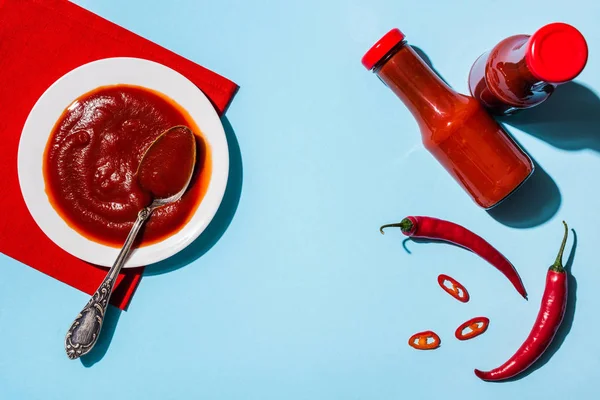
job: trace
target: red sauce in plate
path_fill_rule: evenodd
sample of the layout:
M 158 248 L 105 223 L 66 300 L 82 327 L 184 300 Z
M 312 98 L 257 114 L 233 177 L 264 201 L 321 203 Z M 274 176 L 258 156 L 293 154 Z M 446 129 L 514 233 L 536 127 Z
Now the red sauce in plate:
M 141 87 L 125 85 L 117 85 L 98 88 L 76 99 L 64 112 L 55 125 L 48 141 L 44 157 L 44 176 L 47 194 L 53 207 L 70 226 L 89 239 L 115 247 L 122 245 L 134 222 L 140 209 L 150 204 L 151 198 L 139 185 L 136 173 L 141 160 L 149 146 L 166 130 L 176 125 L 187 125 L 196 135 L 196 164 L 193 178 L 187 191 L 178 202 L 156 209 L 141 234 L 140 246 L 151 244 L 162 240 L 178 232 L 190 219 L 206 192 L 211 174 L 210 152 L 190 115 L 172 100 L 157 92 Z

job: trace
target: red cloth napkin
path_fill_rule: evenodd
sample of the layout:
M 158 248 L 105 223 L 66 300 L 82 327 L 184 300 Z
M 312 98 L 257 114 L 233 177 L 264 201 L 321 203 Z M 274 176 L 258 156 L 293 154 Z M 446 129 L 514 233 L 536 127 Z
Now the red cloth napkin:
M 119 56 L 146 58 L 163 64 L 183 74 L 205 93 L 220 114 L 224 112 L 238 88 L 235 83 L 98 16 L 66 0 L 0 0 L 0 251 L 9 256 L 61 281 L 90 294 L 94 292 L 105 275 L 106 270 L 89 264 L 70 255 L 51 242 L 38 227 L 28 212 L 20 191 L 17 173 L 17 150 L 22 128 L 31 108 L 46 89 L 61 76 L 80 65 L 103 58 Z M 117 281 L 111 303 L 122 309 L 126 308 L 141 278 L 143 268 L 134 268 L 121 273 Z

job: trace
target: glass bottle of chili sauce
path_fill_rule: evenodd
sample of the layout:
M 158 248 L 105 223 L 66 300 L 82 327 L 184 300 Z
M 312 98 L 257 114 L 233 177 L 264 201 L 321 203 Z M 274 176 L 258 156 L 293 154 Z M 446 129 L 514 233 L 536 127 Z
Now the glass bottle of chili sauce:
M 420 128 L 424 146 L 442 165 L 466 191 L 479 206 L 487 209 L 495 206 L 509 195 L 530 176 L 534 168 L 531 160 L 486 111 L 482 105 L 474 98 L 457 93 L 444 82 L 419 56 L 406 42 L 404 34 L 397 29 L 393 29 L 381 38 L 362 58 L 363 65 L 374 73 L 400 98 L 416 119 Z
M 570 25 L 562 23 L 554 23 L 543 26 L 532 35 L 517 35 L 506 38 L 495 46 L 492 50 L 481 55 L 472 66 L 469 76 L 469 86 L 471 94 L 486 106 L 493 114 L 508 115 L 520 110 L 533 107 L 545 101 L 553 92 L 556 87 L 575 78 L 583 69 L 587 63 L 588 51 L 586 40 L 578 30 Z

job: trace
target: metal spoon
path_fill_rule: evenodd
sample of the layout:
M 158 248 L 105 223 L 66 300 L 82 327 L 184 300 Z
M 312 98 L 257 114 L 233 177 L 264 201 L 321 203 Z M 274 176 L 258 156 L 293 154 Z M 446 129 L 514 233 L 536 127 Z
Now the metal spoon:
M 154 199 L 150 205 L 140 210 L 136 219 L 115 262 L 108 272 L 104 280 L 89 301 L 75 319 L 65 337 L 65 348 L 67 355 L 70 359 L 76 359 L 88 353 L 94 346 L 98 339 L 114 284 L 121 269 L 130 254 L 132 246 L 141 228 L 151 215 L 155 209 L 172 203 L 180 199 L 188 187 L 192 177 L 196 158 L 196 144 L 193 140 L 193 160 L 190 170 L 181 172 L 189 174 L 187 181 L 180 191 L 170 197 Z M 176 129 L 181 129 L 194 135 L 188 127 L 182 126 L 175 126 L 160 134 L 146 151 L 140 162 L 140 167 L 144 162 L 148 151 L 166 134 Z

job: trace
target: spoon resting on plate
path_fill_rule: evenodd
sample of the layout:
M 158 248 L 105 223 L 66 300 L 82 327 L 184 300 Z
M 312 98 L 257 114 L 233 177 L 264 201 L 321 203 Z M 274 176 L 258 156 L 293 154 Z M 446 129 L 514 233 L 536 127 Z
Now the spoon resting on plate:
M 136 173 L 136 178 L 141 189 L 151 195 L 153 199 L 150 205 L 140 210 L 134 223 L 115 262 L 108 272 L 105 278 L 89 301 L 75 319 L 65 337 L 65 348 L 67 355 L 70 359 L 76 359 L 88 353 L 93 348 L 97 341 L 100 333 L 114 284 L 118 275 L 129 255 L 140 230 L 145 223 L 156 209 L 178 201 L 183 195 L 189 186 L 194 170 L 196 158 L 196 143 L 194 133 L 186 126 L 174 126 L 159 135 L 151 144 L 142 157 Z

